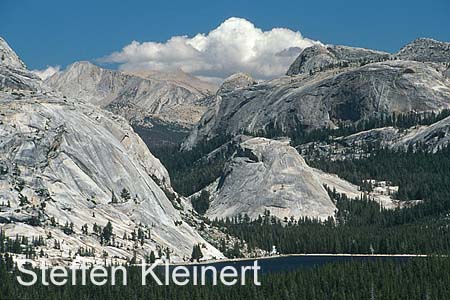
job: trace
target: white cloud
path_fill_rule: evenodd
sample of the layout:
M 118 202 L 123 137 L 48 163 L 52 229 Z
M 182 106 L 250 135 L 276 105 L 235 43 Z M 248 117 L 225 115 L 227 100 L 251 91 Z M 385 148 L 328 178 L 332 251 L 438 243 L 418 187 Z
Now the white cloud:
M 43 80 L 47 79 L 48 78 L 54 74 L 60 71 L 60 66 L 47 66 L 47 68 L 42 70 L 32 70 L 31 72 L 38 76 Z
M 259 79 L 269 79 L 284 74 L 301 50 L 318 42 L 302 37 L 301 33 L 283 28 L 274 28 L 268 31 L 261 30 L 245 19 L 232 17 L 226 20 L 220 26 L 206 34 L 200 33 L 191 38 L 184 36 L 174 36 L 165 43 L 149 42 L 132 42 L 121 50 L 101 59 L 102 62 L 119 64 L 119 70 L 148 69 L 165 70 L 178 69 L 205 78 L 224 78 L 236 72 L 246 72 Z

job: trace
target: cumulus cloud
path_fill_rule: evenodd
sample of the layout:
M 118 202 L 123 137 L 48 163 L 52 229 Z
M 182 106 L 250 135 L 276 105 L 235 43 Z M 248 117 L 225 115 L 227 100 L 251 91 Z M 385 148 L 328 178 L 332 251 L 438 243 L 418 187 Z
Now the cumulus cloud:
M 268 31 L 261 30 L 245 19 L 232 17 L 226 20 L 220 26 L 206 34 L 200 33 L 193 37 L 181 36 L 174 36 L 164 43 L 150 42 L 132 42 L 121 50 L 101 59 L 101 62 L 118 64 L 120 69 L 125 70 L 148 69 L 162 70 L 179 69 L 203 78 L 217 79 L 226 77 L 237 72 L 246 72 L 259 79 L 268 79 L 284 74 L 301 50 L 319 42 L 304 38 L 301 33 L 284 28 L 274 28 Z
M 31 72 L 38 76 L 43 80 L 47 79 L 48 78 L 54 74 L 60 71 L 60 66 L 47 66 L 47 68 L 42 70 L 32 70 Z

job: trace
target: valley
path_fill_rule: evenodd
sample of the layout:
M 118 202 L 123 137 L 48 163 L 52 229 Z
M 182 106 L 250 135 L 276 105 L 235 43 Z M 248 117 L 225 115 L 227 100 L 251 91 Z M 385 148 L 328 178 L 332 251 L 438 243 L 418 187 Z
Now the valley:
M 30 71 L 4 39 L 0 39 L 0 51 L 3 58 L 0 67 L 0 273 L 9 279 L 15 265 L 31 259 L 32 265 L 67 266 L 75 264 L 133 267 L 140 262 L 167 262 L 175 265 L 243 263 L 255 258 L 277 265 L 265 278 L 276 280 L 295 277 L 309 283 L 308 273 L 334 282 L 338 275 L 324 275 L 331 266 L 367 274 L 370 267 L 375 274 L 396 266 L 404 278 L 419 266 L 431 269 L 438 265 L 432 256 L 445 260 L 450 252 L 450 125 L 450 67 L 449 44 L 429 39 L 417 39 L 394 53 L 344 46 L 316 45 L 303 49 L 283 76 L 268 80 L 258 80 L 245 73 L 232 74 L 217 86 L 180 71 L 171 73 L 147 70 L 111 70 L 86 62 L 77 62 L 43 80 Z M 284 268 L 296 261 L 308 266 L 307 270 Z M 11 291 L 18 288 L 9 280 Z

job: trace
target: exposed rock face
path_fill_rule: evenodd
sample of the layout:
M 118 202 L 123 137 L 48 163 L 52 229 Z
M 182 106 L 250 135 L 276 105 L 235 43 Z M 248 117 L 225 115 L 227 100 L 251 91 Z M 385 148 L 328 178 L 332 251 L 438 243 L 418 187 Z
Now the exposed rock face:
M 182 145 L 183 150 L 189 149 L 199 141 L 203 139 L 206 132 L 212 132 L 216 125 L 214 121 L 217 115 L 221 113 L 221 111 L 225 110 L 228 103 L 222 101 L 225 96 L 238 90 L 248 88 L 257 83 L 250 75 L 243 73 L 238 73 L 233 75 L 232 75 L 224 80 L 216 94 L 205 99 L 205 101 L 209 103 L 209 108 L 203 115 L 199 122 L 193 128 L 191 132 Z M 231 101 L 229 104 L 234 105 Z
M 170 182 L 167 171 L 153 155 L 124 119 L 77 99 L 63 99 L 58 96 L 32 89 L 37 83 L 42 84 L 23 67 L 17 68 L 11 65 L 6 67 L 0 66 L 0 70 L 6 69 L 22 80 L 15 88 L 26 87 L 18 92 L 9 91 L 10 81 L 0 82 L 0 173 L 0 224 L 3 232 L 11 236 L 19 234 L 31 237 L 52 235 L 46 242 L 45 252 L 53 259 L 69 258 L 69 251 L 73 257 L 80 247 L 94 249 L 98 258 L 105 250 L 111 257 L 132 258 L 135 242 L 122 237 L 140 229 L 151 235 L 136 251 L 140 257 L 157 248 L 169 248 L 174 260 L 180 260 L 185 256 L 189 257 L 194 244 L 205 243 L 207 256 L 222 257 L 221 253 L 203 240 L 193 228 L 181 220 L 181 214 L 167 198 L 165 191 L 171 191 Z M 108 221 L 112 222 L 115 237 L 114 246 L 101 246 L 98 235 L 91 232 L 94 224 L 104 227 Z M 53 217 L 62 227 L 66 222 L 73 223 L 75 233 L 68 235 L 64 234 L 61 227 L 50 224 Z M 52 249 L 55 240 L 63 241 L 61 251 Z M 81 226 L 88 224 L 89 234 L 81 234 Z M 124 188 L 130 193 L 129 197 L 121 198 L 121 192 Z M 2 205 L 9 202 L 11 206 Z
M 371 155 L 371 151 L 382 148 L 387 149 L 400 150 L 404 151 L 409 149 L 414 151 L 418 149 L 432 153 L 434 153 L 450 144 L 450 116 L 430 125 L 414 126 L 407 129 L 402 129 L 391 127 L 383 127 L 360 132 L 346 136 L 332 138 L 328 141 L 318 142 L 312 142 L 300 145 L 297 148 L 301 155 L 310 160 L 320 159 L 337 160 L 352 159 L 366 157 Z
M 0 38 L 0 66 L 6 67 L 4 66 L 6 66 L 17 69 L 26 69 L 26 67 L 24 63 L 23 62 L 10 47 L 6 41 L 1 37 Z
M 335 126 L 335 120 L 356 121 L 377 113 L 403 113 L 413 111 L 436 111 L 450 107 L 450 79 L 445 75 L 446 70 L 444 66 L 426 63 L 396 60 L 370 64 L 355 68 L 348 68 L 342 71 L 330 70 L 311 75 L 301 75 L 290 78 L 285 77 L 225 93 L 218 92 L 216 106 L 208 110 L 183 144 L 183 149 L 189 149 L 200 141 L 225 133 L 233 135 L 243 132 L 267 132 L 275 128 L 278 132 L 287 133 L 298 128 L 303 129 Z
M 440 149 L 449 145 L 450 143 L 450 116 L 444 119 L 429 126 L 419 126 L 400 135 L 400 137 L 392 141 L 390 147 L 396 149 L 402 148 L 406 149 L 411 146 L 414 149 L 420 146 L 425 149 L 424 150 L 432 152 L 436 152 Z
M 87 62 L 76 62 L 68 67 L 65 71 L 57 73 L 46 80 L 46 83 L 66 96 L 85 100 L 123 116 L 128 120 L 134 123 L 143 123 L 147 117 L 156 118 L 188 127 L 197 122 L 206 109 L 202 99 L 210 94 L 211 85 L 204 83 L 198 79 L 189 81 L 189 76 L 185 74 L 179 76 L 162 73 L 138 71 L 125 73 L 119 71 L 104 69 Z
M 296 218 L 304 216 L 314 217 L 323 219 L 334 215 L 335 207 L 314 170 L 309 167 L 295 149 L 289 146 L 289 141 L 272 140 L 263 138 L 244 138 L 234 158 L 229 162 L 224 176 L 217 181 L 212 187 L 212 201 L 209 209 L 206 214 L 209 218 L 223 218 L 247 214 L 251 218 L 256 218 L 267 210 L 273 215 L 281 218 L 294 216 Z
M 350 67 L 355 67 L 370 63 L 385 61 L 391 59 L 396 59 L 412 61 L 446 63 L 450 62 L 450 43 L 442 42 L 426 38 L 420 38 L 406 45 L 398 52 L 392 55 L 386 52 L 372 50 L 368 49 L 352 47 L 328 45 L 328 46 L 317 45 L 310 47 L 304 49 L 290 67 L 286 74 L 290 76 L 301 74 L 310 74 L 330 69 L 336 69 Z
M 408 44 L 402 48 L 399 52 L 395 54 L 395 58 L 396 57 L 403 60 L 411 60 L 425 62 L 448 63 L 450 62 L 450 43 L 444 42 L 439 41 L 427 38 L 419 38 Z
M 26 66 L 23 62 L 9 46 L 5 40 L 0 37 L 0 90 L 9 90 L 7 91 L 20 90 L 35 91 L 42 90 L 40 80 L 37 76 L 26 70 Z
M 207 96 L 213 94 L 218 90 L 218 86 L 214 84 L 200 79 L 190 74 L 186 73 L 181 70 L 166 71 L 144 70 L 126 70 L 121 72 L 123 73 L 133 75 L 149 79 L 157 80 L 167 82 L 186 89 L 195 94 Z
M 351 198 L 361 197 L 361 192 L 358 187 L 334 175 L 309 167 L 301 156 L 293 147 L 289 146 L 289 140 L 274 140 L 263 138 L 253 138 L 246 136 L 236 136 L 226 147 L 235 147 L 235 152 L 226 165 L 223 176 L 210 185 L 204 188 L 210 195 L 210 206 L 206 213 L 206 217 L 220 219 L 228 217 L 242 216 L 247 214 L 252 220 L 263 214 L 268 210 L 271 215 L 280 219 L 306 217 L 324 219 L 334 216 L 336 207 L 323 186 L 325 185 L 339 193 L 344 193 Z M 388 209 L 400 207 L 401 203 L 389 196 L 372 193 L 370 197 Z M 220 148 L 208 154 L 209 160 Z M 202 192 L 199 192 L 190 197 L 196 197 Z
M 226 93 L 234 91 L 240 89 L 249 87 L 256 83 L 256 82 L 249 74 L 243 73 L 237 73 L 233 75 L 232 75 L 224 80 L 219 89 L 218 93 Z
M 314 45 L 316 46 L 309 47 L 303 50 L 287 71 L 287 75 L 291 76 L 301 74 L 311 74 L 317 72 L 340 67 L 359 66 L 371 62 L 378 62 L 387 60 L 390 56 L 389 53 L 361 48 L 342 46 L 338 46 L 328 45 L 330 46 Z
M 335 139 L 341 144 L 346 147 L 356 149 L 364 145 L 372 145 L 376 147 L 405 150 L 409 148 L 415 149 L 419 147 L 424 151 L 435 152 L 446 146 L 450 143 L 450 117 L 446 118 L 429 126 L 416 126 L 406 130 L 401 130 L 396 128 L 390 127 L 379 128 L 361 132 L 349 136 Z

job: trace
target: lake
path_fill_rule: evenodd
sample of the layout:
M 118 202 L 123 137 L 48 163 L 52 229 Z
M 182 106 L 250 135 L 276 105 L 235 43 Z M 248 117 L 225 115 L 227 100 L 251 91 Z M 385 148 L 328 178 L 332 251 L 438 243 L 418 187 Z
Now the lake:
M 358 262 L 362 261 L 387 260 L 395 261 L 401 263 L 417 256 L 374 256 L 366 255 L 368 256 L 330 255 L 292 255 L 290 256 L 283 256 L 267 258 L 244 260 L 229 261 L 200 264 L 197 265 L 211 265 L 216 267 L 218 271 L 227 266 L 233 266 L 236 268 L 240 268 L 244 266 L 252 266 L 255 260 L 258 260 L 258 264 L 261 268 L 261 273 L 267 273 L 289 271 L 304 268 L 308 268 L 333 263 Z M 187 266 L 188 268 L 198 264 L 192 264 Z

